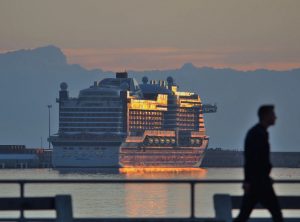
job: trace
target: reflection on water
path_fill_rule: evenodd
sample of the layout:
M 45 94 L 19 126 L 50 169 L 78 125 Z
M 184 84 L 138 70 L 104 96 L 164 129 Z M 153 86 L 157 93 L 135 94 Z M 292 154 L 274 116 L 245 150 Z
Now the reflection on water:
M 188 184 L 166 184 L 163 183 L 159 184 L 125 184 L 125 207 L 126 215 L 130 217 L 163 217 L 167 215 L 178 216 L 188 216 L 189 208 L 189 190 L 190 188 Z M 119 168 L 120 173 L 125 175 L 127 179 L 183 179 L 181 178 L 190 179 L 200 179 L 205 178 L 207 172 L 205 169 L 195 168 Z M 174 209 L 178 209 L 175 212 Z
M 126 184 L 124 188 L 125 188 L 125 205 L 126 215 L 130 217 L 151 216 L 162 216 L 167 214 L 168 193 L 168 189 L 167 185 L 161 184 Z
M 25 196 L 53 196 L 57 194 L 71 194 L 73 202 L 73 211 L 75 217 L 134 217 L 180 217 L 189 216 L 190 210 L 190 188 L 188 184 L 112 184 L 27 184 L 25 188 Z M 117 169 L 117 173 L 106 171 L 109 169 L 73 169 L 62 172 L 52 169 L 2 169 L 0 173 L 0 179 L 4 180 L 9 179 L 74 179 L 78 180 L 93 179 L 109 179 L 113 180 L 124 179 L 170 179 L 174 180 L 179 179 L 243 179 L 243 168 L 225 168 L 193 169 L 179 168 L 172 169 L 150 168 L 139 169 L 131 168 Z M 240 184 L 197 184 L 195 187 L 196 215 L 199 217 L 210 217 L 214 216 L 213 197 L 214 193 L 228 193 L 236 195 L 241 195 L 243 191 Z M 299 168 L 295 169 L 287 168 L 274 168 L 271 175 L 275 179 L 300 179 L 300 172 Z M 275 184 L 274 187 L 278 195 L 300 195 L 299 184 Z M 19 196 L 19 186 L 10 184 L 0 186 L 0 197 L 14 197 Z M 260 211 L 258 217 L 262 216 Z M 299 210 L 296 212 L 299 217 Z M 289 212 L 285 215 L 291 215 Z

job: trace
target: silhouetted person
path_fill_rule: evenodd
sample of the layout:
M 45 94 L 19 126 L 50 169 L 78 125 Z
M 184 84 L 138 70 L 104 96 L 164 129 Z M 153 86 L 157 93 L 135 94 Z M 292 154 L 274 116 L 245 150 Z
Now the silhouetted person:
M 270 146 L 269 144 L 267 128 L 275 124 L 276 117 L 273 105 L 265 105 L 260 107 L 258 111 L 259 123 L 257 124 L 248 131 L 245 141 L 245 150 L 244 154 L 245 160 L 244 170 L 245 178 L 243 186 L 244 192 L 241 209 L 239 215 L 234 221 L 237 222 L 242 222 L 247 221 L 254 207 L 257 203 L 261 203 L 263 207 L 267 208 L 270 212 L 274 222 L 283 222 L 281 210 L 279 206 L 277 198 L 272 186 L 272 181 L 270 174 L 272 167 L 270 160 Z

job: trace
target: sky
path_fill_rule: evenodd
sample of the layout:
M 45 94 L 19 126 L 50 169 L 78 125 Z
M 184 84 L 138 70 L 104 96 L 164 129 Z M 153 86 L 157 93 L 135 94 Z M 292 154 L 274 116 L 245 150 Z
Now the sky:
M 76 63 L 88 68 L 99 68 L 112 71 L 127 70 L 145 70 L 178 68 L 188 61 L 199 67 L 206 66 L 219 68 L 226 67 L 242 70 L 251 70 L 263 68 L 277 70 L 284 70 L 300 67 L 300 12 L 300 0 L 228 0 L 224 1 L 214 0 L 85 0 L 28 0 L 24 1 L 10 0 L 0 0 L 0 51 L 3 52 L 27 48 L 33 48 L 48 45 L 55 45 L 61 48 L 66 55 L 69 63 Z

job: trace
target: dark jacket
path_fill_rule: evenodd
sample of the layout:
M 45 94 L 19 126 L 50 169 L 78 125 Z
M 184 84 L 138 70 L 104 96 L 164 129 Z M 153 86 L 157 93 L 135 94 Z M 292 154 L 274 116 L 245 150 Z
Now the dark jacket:
M 269 175 L 271 171 L 272 166 L 270 162 L 270 147 L 268 139 L 268 133 L 266 129 L 261 124 L 257 124 L 248 131 L 245 141 L 245 150 L 244 154 L 245 160 L 244 170 L 245 176 L 245 182 L 252 184 L 257 184 L 259 185 L 271 181 Z

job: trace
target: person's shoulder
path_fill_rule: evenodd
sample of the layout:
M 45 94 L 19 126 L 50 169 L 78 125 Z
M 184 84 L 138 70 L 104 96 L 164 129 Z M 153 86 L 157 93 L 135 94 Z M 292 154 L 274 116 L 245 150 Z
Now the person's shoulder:
M 255 125 L 251 127 L 248 131 L 248 135 L 250 133 L 256 132 L 259 128 L 259 124 L 255 124 Z
M 249 130 L 247 134 L 247 136 L 251 136 L 264 135 L 265 131 L 262 126 L 258 123 L 258 124 L 255 125 L 251 128 Z

